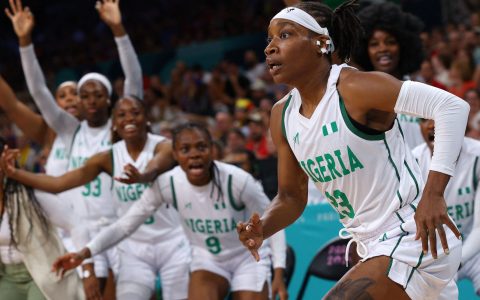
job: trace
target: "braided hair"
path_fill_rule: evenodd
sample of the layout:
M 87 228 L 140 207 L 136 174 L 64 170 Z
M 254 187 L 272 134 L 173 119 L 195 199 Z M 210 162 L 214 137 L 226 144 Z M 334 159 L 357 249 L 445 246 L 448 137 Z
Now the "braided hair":
M 348 61 L 353 54 L 354 50 L 357 46 L 362 33 L 360 22 L 355 13 L 357 5 L 357 0 L 351 0 L 345 2 L 334 10 L 322 3 L 313 1 L 301 2 L 295 5 L 295 6 L 311 15 L 316 20 L 320 26 L 327 28 L 330 36 L 333 41 L 336 50 L 335 51 L 341 61 Z
M 18 248 L 18 242 L 12 229 L 19 227 L 20 214 L 24 213 L 29 223 L 27 238 L 31 238 L 33 224 L 32 220 L 37 217 L 40 221 L 42 231 L 45 237 L 49 237 L 50 224 L 45 216 L 44 212 L 34 193 L 33 189 L 25 186 L 18 182 L 10 178 L 5 178 L 3 184 L 3 199 L 0 199 L 1 206 L 0 217 L 0 224 L 2 223 L 3 217 L 6 213 L 8 217 L 8 224 L 10 228 L 10 242 L 13 247 Z M 0 154 L 2 153 L 7 141 L 0 137 Z M 22 197 L 26 196 L 28 203 L 22 203 Z

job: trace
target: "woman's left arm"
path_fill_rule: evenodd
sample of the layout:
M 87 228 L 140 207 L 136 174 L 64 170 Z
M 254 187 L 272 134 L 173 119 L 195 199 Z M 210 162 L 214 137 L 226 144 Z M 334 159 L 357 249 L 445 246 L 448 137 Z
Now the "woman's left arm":
M 449 251 L 445 233 L 442 224 L 446 225 L 454 232 L 457 237 L 461 238 L 460 233 L 447 214 L 444 196 L 444 191 L 451 175 L 453 175 L 465 133 L 469 109 L 469 105 L 458 97 L 443 90 L 417 82 L 408 81 L 402 82 L 389 75 L 378 72 L 365 72 L 351 71 L 344 75 L 339 88 L 347 107 L 365 113 L 374 110 L 388 112 L 402 113 L 435 120 L 435 145 L 429 175 L 419 204 L 415 216 L 417 227 L 416 239 L 421 238 L 424 253 L 428 252 L 428 243 L 429 241 L 433 257 L 437 258 L 436 235 L 427 233 L 438 231 L 445 253 Z
M 123 92 L 125 96 L 134 96 L 143 99 L 143 79 L 141 66 L 136 53 L 128 35 L 123 25 L 121 13 L 119 6 L 119 0 L 110 1 L 96 2 L 98 3 L 96 7 L 101 18 L 110 28 L 115 38 L 122 68 L 125 76 L 124 88 Z

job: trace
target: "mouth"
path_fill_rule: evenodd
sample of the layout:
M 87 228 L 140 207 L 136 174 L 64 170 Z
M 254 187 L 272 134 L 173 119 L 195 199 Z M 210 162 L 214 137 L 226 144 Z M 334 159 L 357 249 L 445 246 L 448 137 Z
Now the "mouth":
M 97 113 L 97 109 L 95 108 L 87 108 L 86 110 L 88 114 L 93 114 Z
M 267 65 L 271 74 L 273 75 L 277 73 L 281 68 L 283 66 L 280 62 L 272 60 L 267 59 Z
M 75 106 L 68 106 L 70 107 L 66 107 L 65 110 L 66 111 L 71 114 L 75 114 L 78 110 Z
M 204 171 L 204 167 L 203 163 L 191 163 L 188 167 L 189 173 L 194 176 L 199 176 L 203 175 Z
M 389 54 L 382 54 L 377 58 L 378 64 L 382 66 L 386 66 L 392 63 L 393 59 L 391 55 Z
M 124 126 L 124 131 L 127 133 L 133 132 L 137 130 L 138 127 L 134 124 L 128 124 Z
M 432 131 L 428 134 L 427 138 L 429 142 L 434 142 L 434 132 Z

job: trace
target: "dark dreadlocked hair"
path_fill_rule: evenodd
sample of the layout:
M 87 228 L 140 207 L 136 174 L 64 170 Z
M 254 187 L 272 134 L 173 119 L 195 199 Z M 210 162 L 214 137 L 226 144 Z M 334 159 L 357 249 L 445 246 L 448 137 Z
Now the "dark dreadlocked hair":
M 201 132 L 205 137 L 208 143 L 211 147 L 213 144 L 213 139 L 210 133 L 206 127 L 198 123 L 194 122 L 189 122 L 184 124 L 180 125 L 173 130 L 172 137 L 172 141 L 173 147 L 175 150 L 177 140 L 181 133 L 187 130 L 197 130 Z M 223 201 L 224 195 L 221 185 L 219 174 L 219 170 L 215 163 L 212 162 L 209 169 L 212 179 L 212 183 L 213 183 L 212 187 L 211 196 L 212 197 L 215 187 L 218 191 L 217 198 L 216 200 L 219 201 L 219 200 Z
M 18 249 L 18 242 L 15 237 L 13 230 L 19 226 L 20 214 L 24 213 L 29 222 L 29 228 L 27 238 L 31 238 L 32 228 L 32 220 L 37 217 L 40 221 L 44 237 L 49 237 L 50 225 L 46 218 L 43 210 L 35 196 L 32 188 L 25 186 L 10 178 L 6 178 L 3 183 L 3 199 L 0 199 L 3 203 L 3 208 L 0 212 L 0 223 L 1 225 L 5 212 L 8 216 L 8 221 L 10 229 L 10 233 L 11 245 Z M 0 137 L 0 154 L 2 153 L 7 141 Z M 27 197 L 27 204 L 21 202 L 24 192 Z
M 146 107 L 144 101 L 136 96 L 131 95 L 129 96 L 125 96 L 117 100 L 113 106 L 112 111 L 112 118 L 114 121 L 115 117 L 115 112 L 118 108 L 119 104 L 123 99 L 127 99 L 134 100 L 138 103 L 139 103 L 146 118 Z M 114 126 L 112 124 L 111 133 L 111 143 L 113 144 L 121 140 L 122 139 L 114 129 L 113 131 Z M 147 131 L 150 132 L 151 130 L 147 123 Z
M 353 54 L 354 49 L 358 46 L 359 39 L 362 35 L 362 31 L 360 23 L 355 13 L 357 5 L 357 0 L 351 0 L 345 2 L 333 11 L 326 5 L 318 2 L 310 1 L 297 3 L 295 6 L 311 15 L 322 27 L 326 27 L 332 40 L 337 54 L 341 61 L 348 61 Z
M 423 24 L 418 18 L 411 14 L 402 11 L 398 5 L 386 1 L 385 3 L 373 4 L 362 9 L 358 14 L 358 16 L 364 29 L 364 33 L 359 46 L 354 54 L 354 60 L 364 71 L 373 71 L 373 67 L 368 54 L 368 43 L 375 30 L 382 30 L 391 34 L 397 39 L 400 49 L 400 54 L 398 67 L 399 71 L 402 76 L 419 70 L 421 64 L 424 58 L 424 53 L 421 40 L 419 35 L 423 28 Z

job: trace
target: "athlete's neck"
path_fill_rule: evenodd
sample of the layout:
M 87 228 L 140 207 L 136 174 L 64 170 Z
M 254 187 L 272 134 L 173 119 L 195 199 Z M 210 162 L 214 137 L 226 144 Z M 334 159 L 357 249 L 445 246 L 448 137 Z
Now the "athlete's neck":
M 131 158 L 135 161 L 143 150 L 145 146 L 147 139 L 147 133 L 143 134 L 138 137 L 129 139 L 125 139 L 126 147 L 129 154 Z
M 301 114 L 308 118 L 310 118 L 325 93 L 330 73 L 331 65 L 329 64 L 323 64 L 313 75 L 309 76 L 304 76 L 304 79 L 301 84 L 296 86 L 301 96 L 302 102 L 300 110 Z

